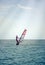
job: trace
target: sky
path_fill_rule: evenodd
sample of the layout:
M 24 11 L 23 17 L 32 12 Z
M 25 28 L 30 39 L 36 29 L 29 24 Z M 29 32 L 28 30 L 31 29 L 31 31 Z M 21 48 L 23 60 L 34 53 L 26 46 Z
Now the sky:
M 24 29 L 27 29 L 27 33 L 26 34 L 25 39 L 45 39 L 45 0 L 0 0 L 0 39 L 15 39 L 16 35 L 18 35 L 20 37 Z

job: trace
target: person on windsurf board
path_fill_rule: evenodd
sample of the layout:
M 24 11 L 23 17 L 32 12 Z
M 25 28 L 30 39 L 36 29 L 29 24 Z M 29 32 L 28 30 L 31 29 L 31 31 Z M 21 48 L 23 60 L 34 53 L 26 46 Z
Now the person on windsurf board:
M 17 36 L 16 37 L 16 45 L 19 45 L 20 42 L 22 42 L 26 34 L 27 30 L 28 29 L 24 29 L 24 30 L 20 38 Z

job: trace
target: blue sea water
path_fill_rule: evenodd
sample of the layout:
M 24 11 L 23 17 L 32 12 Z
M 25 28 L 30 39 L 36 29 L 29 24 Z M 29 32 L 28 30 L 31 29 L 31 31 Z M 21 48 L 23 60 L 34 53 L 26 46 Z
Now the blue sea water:
M 45 40 L 26 40 L 22 42 L 18 45 L 16 45 L 16 41 L 14 40 L 0 40 L 0 65 L 45 65 Z

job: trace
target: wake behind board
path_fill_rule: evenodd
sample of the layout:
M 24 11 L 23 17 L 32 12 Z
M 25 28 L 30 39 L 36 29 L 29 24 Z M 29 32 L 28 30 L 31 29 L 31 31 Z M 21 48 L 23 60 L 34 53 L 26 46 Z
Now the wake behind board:
M 24 30 L 20 38 L 19 39 L 17 35 L 16 38 L 16 45 L 17 45 L 21 44 L 19 43 L 23 41 L 27 31 L 27 29 L 24 29 Z

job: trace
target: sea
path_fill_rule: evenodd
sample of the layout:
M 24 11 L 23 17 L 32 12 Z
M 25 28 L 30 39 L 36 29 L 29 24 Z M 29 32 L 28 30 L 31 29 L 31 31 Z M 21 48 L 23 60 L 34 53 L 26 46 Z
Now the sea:
M 14 40 L 0 40 L 0 65 L 45 65 L 45 40 L 26 40 L 22 41 L 19 45 L 16 45 L 16 41 Z

